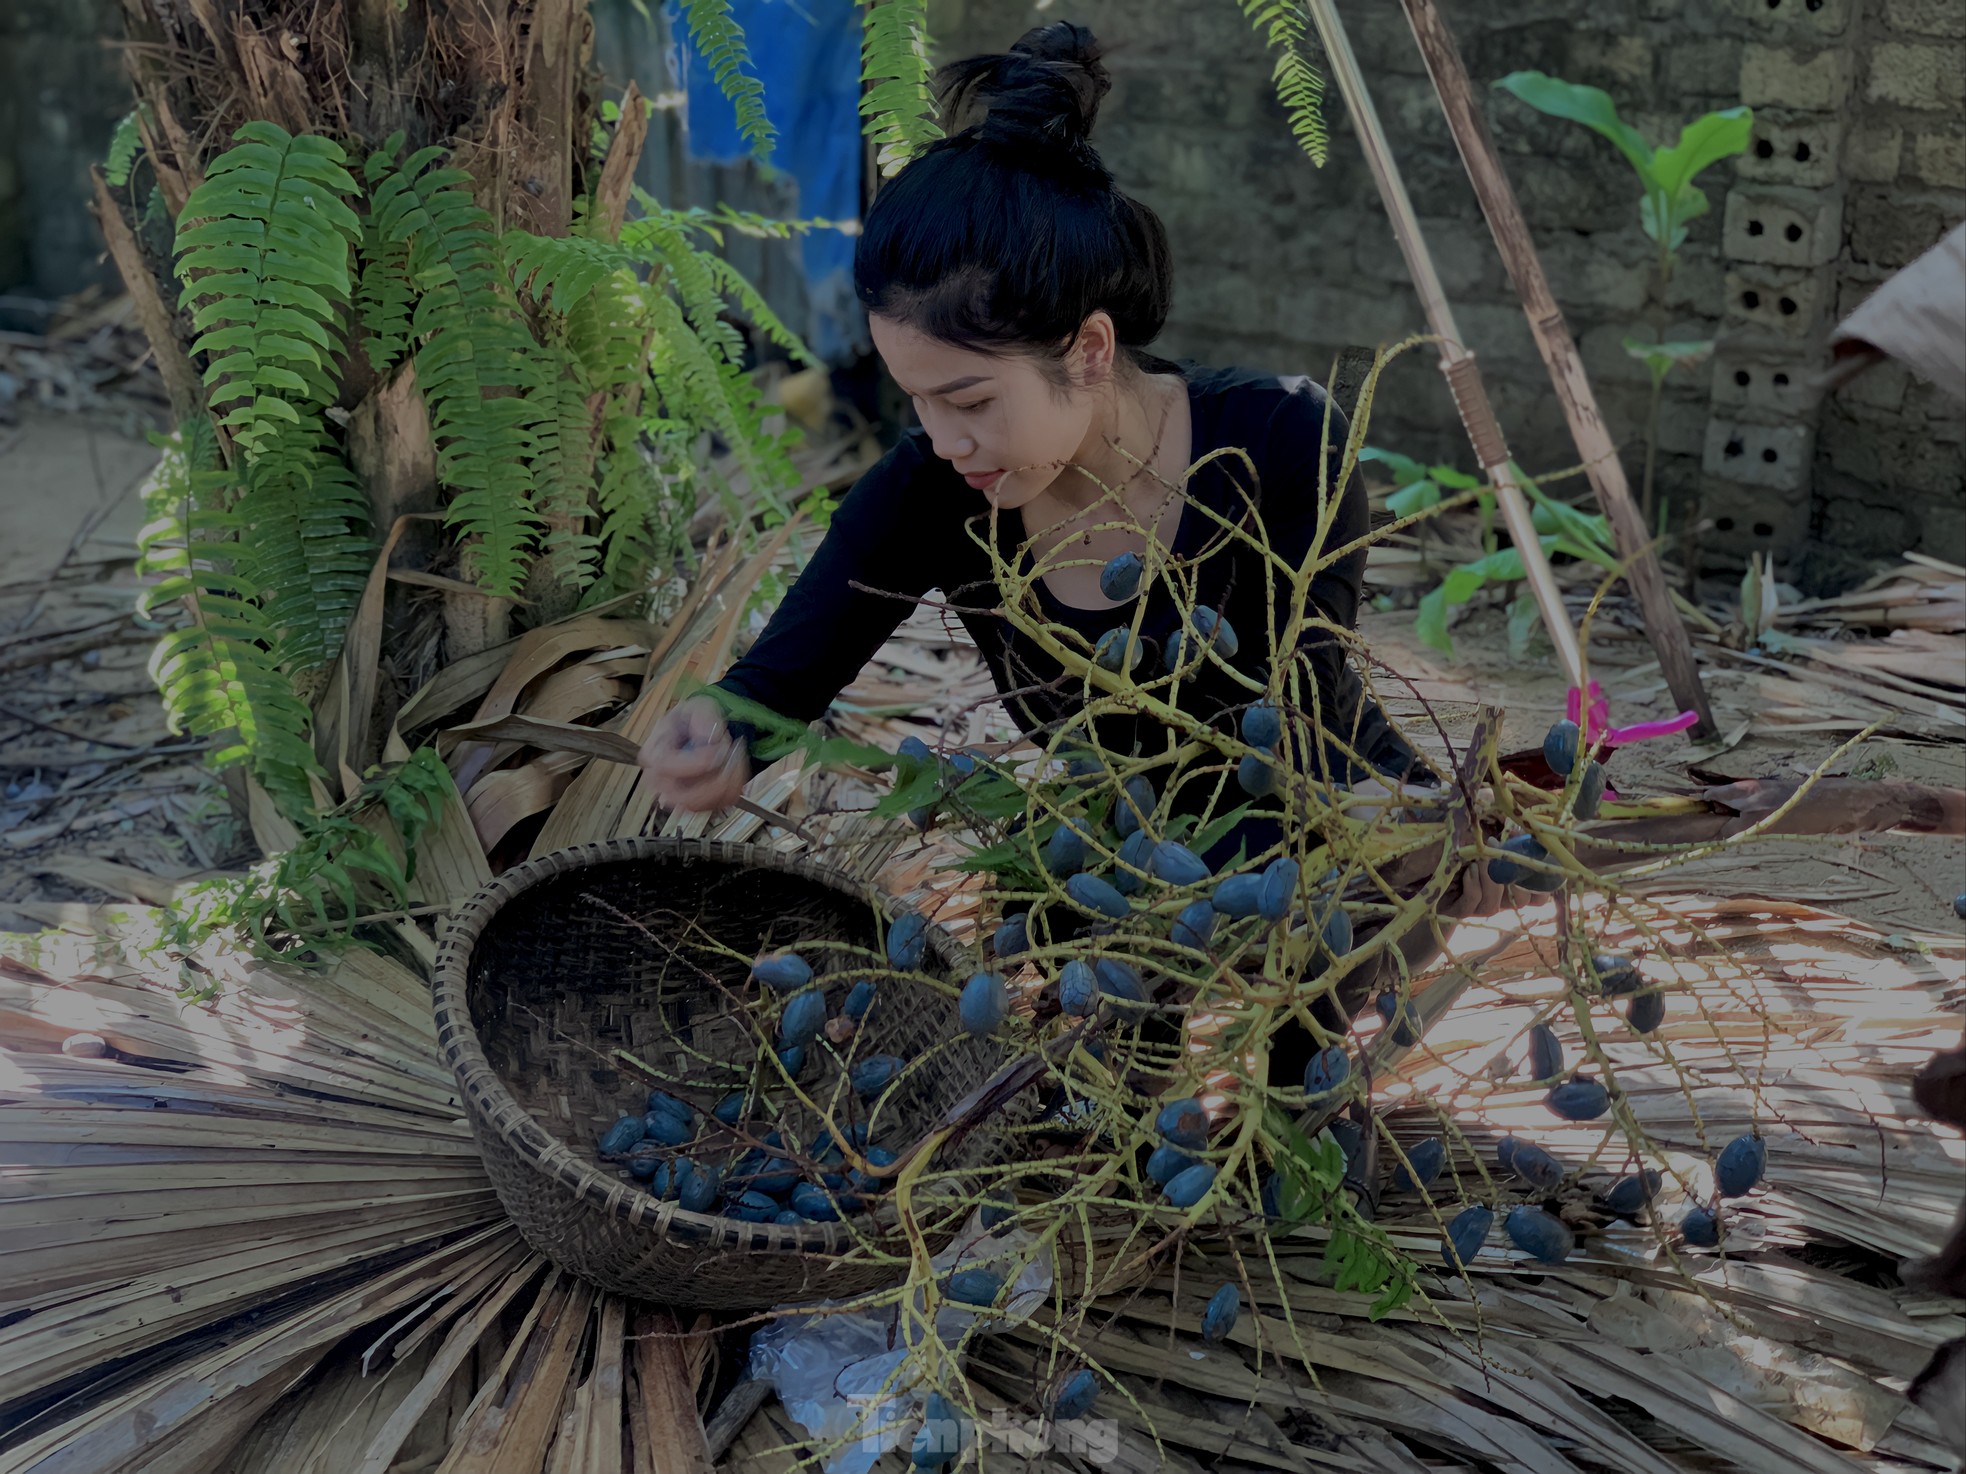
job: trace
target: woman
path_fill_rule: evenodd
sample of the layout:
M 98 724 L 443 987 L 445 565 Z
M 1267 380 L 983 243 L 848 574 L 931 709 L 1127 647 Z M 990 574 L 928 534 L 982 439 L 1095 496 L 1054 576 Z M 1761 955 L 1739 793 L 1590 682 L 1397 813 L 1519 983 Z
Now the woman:
M 1131 620 L 1135 606 L 1100 592 L 1101 565 L 1152 540 L 1194 567 L 1198 602 L 1220 611 L 1240 636 L 1242 670 L 1264 680 L 1271 614 L 1281 626 L 1288 600 L 1252 549 L 1203 510 L 1247 526 L 1254 510 L 1274 551 L 1295 568 L 1312 548 L 1355 545 L 1368 529 L 1366 494 L 1356 473 L 1338 486 L 1347 420 L 1312 380 L 1167 361 L 1146 352 L 1167 318 L 1173 284 L 1165 231 L 1151 210 L 1120 192 L 1087 139 L 1108 79 L 1089 31 L 1063 21 L 1029 31 L 1007 54 L 956 62 L 937 77 L 946 119 L 983 118 L 927 148 L 878 194 L 856 249 L 856 285 L 877 351 L 921 420 L 844 498 L 821 545 L 755 644 L 716 685 L 801 722 L 817 719 L 925 594 L 939 588 L 973 635 L 1015 720 L 1036 735 L 1081 711 L 1084 687 L 1003 617 L 986 540 L 1014 567 L 1054 564 L 1033 586 L 1045 618 L 1091 640 Z M 751 775 L 750 731 L 702 694 L 666 715 L 641 752 L 659 797 L 677 809 L 711 811 L 733 803 Z M 1418 761 L 1369 699 L 1330 634 L 1311 634 L 1292 653 L 1313 675 L 1326 742 L 1317 760 L 1339 782 L 1405 778 Z M 1355 626 L 1366 554 L 1356 547 L 1315 574 L 1309 592 L 1318 614 L 1340 629 Z M 1251 695 L 1207 664 L 1182 690 L 1184 709 L 1228 722 Z M 1163 582 L 1152 581 L 1140 633 L 1155 660 L 1181 619 Z M 1126 719 L 1101 719 L 1098 736 L 1109 751 L 1159 750 L 1165 742 Z M 1276 838 L 1275 821 L 1256 821 L 1231 838 L 1258 851 Z M 1248 453 L 1217 459 L 1183 482 L 1194 461 L 1228 446 Z

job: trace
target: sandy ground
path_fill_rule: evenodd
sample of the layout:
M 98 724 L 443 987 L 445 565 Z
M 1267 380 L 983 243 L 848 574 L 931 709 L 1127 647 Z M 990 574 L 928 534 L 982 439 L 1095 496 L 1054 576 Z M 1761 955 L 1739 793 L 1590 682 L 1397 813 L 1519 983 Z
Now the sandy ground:
M 0 927 L 28 924 L 7 902 L 28 899 L 102 899 L 86 881 L 91 863 L 115 862 L 174 880 L 251 857 L 219 786 L 195 761 L 156 747 L 172 745 L 144 668 L 150 635 L 130 617 L 136 586 L 131 560 L 142 514 L 136 488 L 156 457 L 148 443 L 110 420 L 73 415 L 32 417 L 0 430 Z M 1888 837 L 1772 842 L 1677 875 L 1675 889 L 1697 874 L 1701 891 L 1717 895 L 1765 895 L 1815 902 L 1893 931 L 1952 926 L 1951 897 L 1966 890 L 1966 846 L 1958 840 Z M 1411 683 L 1404 697 L 1382 686 L 1403 720 L 1423 719 L 1422 700 L 1451 736 L 1464 734 L 1482 703 L 1503 708 L 1507 746 L 1532 747 L 1561 712 L 1564 684 L 1547 656 L 1521 664 L 1508 658 L 1502 614 L 1483 611 L 1458 626 L 1453 660 L 1420 644 L 1408 612 L 1367 613 L 1361 628 L 1376 656 Z M 1749 725 L 1737 746 L 1715 753 L 1674 738 L 1621 751 L 1612 767 L 1613 784 L 1635 794 L 1688 791 L 1700 783 L 1687 766 L 1732 777 L 1806 774 L 1835 749 L 1834 737 L 1755 724 L 1751 684 L 1739 671 L 1711 668 L 1706 675 L 1722 732 Z M 1593 640 L 1590 658 L 1620 724 L 1672 713 L 1671 699 L 1645 641 L 1615 632 Z M 1837 761 L 1832 771 L 1966 786 L 1966 743 L 1936 744 L 1877 738 Z M 85 652 L 28 668 L 6 669 L 7 656 L 68 629 L 101 628 L 101 641 Z M 35 771 L 26 763 L 45 753 L 64 764 Z M 29 707 L 46 727 L 19 719 Z

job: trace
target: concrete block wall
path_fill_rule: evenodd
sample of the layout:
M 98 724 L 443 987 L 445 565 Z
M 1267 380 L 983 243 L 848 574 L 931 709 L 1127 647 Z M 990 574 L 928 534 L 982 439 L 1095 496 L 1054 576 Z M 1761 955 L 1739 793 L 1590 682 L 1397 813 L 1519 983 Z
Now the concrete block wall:
M 1750 152 L 1700 176 L 1712 210 L 1693 224 L 1663 301 L 1666 338 L 1718 340 L 1714 361 L 1670 378 L 1661 416 L 1660 488 L 1676 501 L 1698 494 L 1713 524 L 1706 555 L 1723 568 L 1755 550 L 1774 552 L 1782 575 L 1827 588 L 1906 547 L 1966 559 L 1966 415 L 1894 366 L 1873 370 L 1824 406 L 1798 405 L 1795 390 L 1826 361 L 1826 333 L 1884 276 L 1934 243 L 1966 213 L 1966 4 L 1939 0 L 1442 0 L 1551 280 L 1635 487 L 1642 472 L 1647 373 L 1621 346 L 1626 334 L 1649 337 L 1655 247 L 1638 226 L 1636 178 L 1610 144 L 1580 126 L 1547 118 L 1487 85 L 1512 70 L 1535 69 L 1604 88 L 1650 142 L 1667 141 L 1699 113 L 1746 102 L 1757 112 Z M 1018 0 L 930 0 L 937 60 L 1002 48 L 1030 25 L 1065 17 L 1090 25 L 1104 42 L 1115 81 L 1094 139 L 1123 184 L 1162 214 L 1177 257 L 1176 297 L 1165 352 L 1324 377 L 1341 347 L 1395 341 L 1425 326 L 1350 122 L 1334 89 L 1326 93 L 1332 157 L 1318 170 L 1295 148 L 1269 86 L 1269 61 L 1235 6 L 1083 0 L 1069 7 Z M 1577 453 L 1395 0 L 1342 0 L 1341 8 L 1464 334 L 1478 354 L 1516 457 L 1535 473 L 1572 467 Z M 1431 352 L 1414 348 L 1383 375 L 1372 415 L 1372 442 L 1422 457 L 1473 462 Z

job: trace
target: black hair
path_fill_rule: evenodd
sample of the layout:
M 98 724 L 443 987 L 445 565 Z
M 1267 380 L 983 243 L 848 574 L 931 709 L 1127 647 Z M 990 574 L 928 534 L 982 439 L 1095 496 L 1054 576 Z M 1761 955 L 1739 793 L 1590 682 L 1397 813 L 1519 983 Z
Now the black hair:
M 1135 368 L 1163 363 L 1142 350 L 1159 335 L 1168 315 L 1173 278 L 1165 230 L 1152 209 L 1121 192 L 1088 139 L 1101 100 L 1111 86 L 1096 39 L 1083 25 L 1056 22 L 1027 31 L 1005 54 L 972 57 L 940 68 L 935 79 L 939 107 L 952 132 L 929 145 L 878 191 L 855 251 L 855 290 L 867 311 L 906 323 L 933 339 L 988 353 L 1026 352 L 1037 358 L 1055 383 L 1062 383 L 1061 361 L 1088 315 L 1102 308 L 1112 317 L 1124 361 Z

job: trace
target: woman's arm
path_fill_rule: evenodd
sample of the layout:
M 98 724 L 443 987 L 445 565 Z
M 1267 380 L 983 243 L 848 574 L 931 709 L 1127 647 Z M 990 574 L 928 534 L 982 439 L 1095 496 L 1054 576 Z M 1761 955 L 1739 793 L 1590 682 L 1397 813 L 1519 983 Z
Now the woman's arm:
M 913 601 L 935 586 L 941 572 L 946 510 L 932 501 L 948 489 L 924 484 L 929 466 L 915 446 L 905 440 L 857 482 L 837 508 L 825 537 L 752 646 L 710 689 L 732 693 L 801 723 L 817 719 L 907 616 Z M 751 748 L 758 734 L 749 722 L 725 719 L 713 693 L 683 701 L 662 718 L 643 746 L 641 760 L 662 802 L 687 811 L 715 811 L 733 803 L 752 774 Z
M 957 509 L 936 504 L 950 489 L 933 484 L 932 466 L 910 440 L 904 440 L 858 481 L 836 509 L 825 537 L 752 646 L 714 685 L 795 721 L 808 723 L 820 717 L 941 576 L 947 529 Z M 749 740 L 748 724 L 732 724 Z

